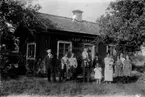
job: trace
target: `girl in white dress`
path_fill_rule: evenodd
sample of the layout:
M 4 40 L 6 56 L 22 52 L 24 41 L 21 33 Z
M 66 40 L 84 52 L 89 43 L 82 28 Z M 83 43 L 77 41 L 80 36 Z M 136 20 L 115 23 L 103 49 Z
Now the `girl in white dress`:
M 97 84 L 100 84 L 101 83 L 102 75 L 102 69 L 97 62 L 94 69 L 95 74 L 94 77 L 96 81 Z

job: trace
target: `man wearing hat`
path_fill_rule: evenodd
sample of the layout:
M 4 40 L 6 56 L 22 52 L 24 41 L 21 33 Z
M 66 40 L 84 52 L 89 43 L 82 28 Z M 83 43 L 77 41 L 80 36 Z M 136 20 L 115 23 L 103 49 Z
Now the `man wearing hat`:
M 56 82 L 55 69 L 55 64 L 54 60 L 55 60 L 52 54 L 51 53 L 51 49 L 48 49 L 47 52 L 47 56 L 45 58 L 45 64 L 47 72 L 48 81 L 51 81 L 51 76 L 54 82 L 55 80 Z

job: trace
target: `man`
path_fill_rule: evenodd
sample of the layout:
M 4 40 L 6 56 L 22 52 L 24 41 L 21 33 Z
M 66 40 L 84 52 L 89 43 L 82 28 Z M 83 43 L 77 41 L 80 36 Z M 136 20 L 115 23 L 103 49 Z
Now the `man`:
M 90 61 L 91 61 L 89 57 L 88 50 L 87 48 L 84 48 L 84 52 L 83 50 L 82 55 L 83 63 L 82 61 L 83 65 L 83 79 L 84 77 L 83 81 L 85 81 L 87 76 L 87 81 L 89 82 L 90 80 Z
M 55 58 L 51 53 L 51 49 L 48 49 L 47 52 L 47 56 L 45 58 L 45 64 L 47 72 L 48 81 L 50 82 L 51 80 L 51 76 L 53 80 L 55 82 L 56 81 L 55 70 L 56 72 L 55 67 L 56 67 L 55 64 Z

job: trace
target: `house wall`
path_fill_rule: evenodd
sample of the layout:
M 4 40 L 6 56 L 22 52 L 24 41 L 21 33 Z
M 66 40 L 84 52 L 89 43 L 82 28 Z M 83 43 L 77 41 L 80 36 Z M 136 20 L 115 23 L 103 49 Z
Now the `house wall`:
M 32 42 L 36 41 L 35 40 L 35 34 L 29 31 L 27 28 L 23 27 L 23 25 L 20 25 L 17 29 L 15 33 L 14 34 L 17 38 L 18 36 L 20 41 L 19 46 L 19 51 L 22 55 L 26 55 L 26 53 L 27 43 Z
M 49 33 L 39 33 L 35 36 L 37 37 L 36 41 L 37 53 L 37 57 L 45 58 L 43 57 L 45 57 L 47 53 L 46 54 L 46 50 L 50 48 L 51 50 L 52 48 L 52 53 L 55 54 L 57 53 L 57 42 L 60 41 L 65 41 L 72 42 L 72 50 L 74 54 L 75 52 L 76 57 L 79 58 L 83 50 L 83 47 L 85 43 L 89 43 L 95 39 L 90 36 L 90 37 L 87 36 L 86 38 L 85 35 L 81 34 L 71 34 L 71 32 L 66 32 L 68 33 L 62 32 L 51 32 Z
M 57 50 L 57 38 L 53 35 L 45 34 L 47 35 L 43 34 L 39 34 L 37 35 L 36 44 L 36 54 L 37 58 L 41 57 L 39 58 L 44 58 L 47 53 L 46 52 L 47 49 L 52 49 L 52 53 L 54 54 Z
M 95 38 L 97 36 L 93 35 L 89 35 L 88 33 L 88 35 L 80 33 L 75 33 L 62 31 L 52 30 L 54 31 L 48 30 L 48 32 L 38 32 L 33 34 L 35 35 L 33 35 L 28 31 L 30 30 L 20 28 L 20 29 L 17 34 L 18 37 L 20 37 L 20 51 L 24 56 L 26 53 L 27 43 L 32 42 L 36 42 L 36 58 L 40 58 L 38 57 L 44 58 L 47 53 L 46 54 L 46 50 L 50 48 L 51 50 L 52 48 L 52 52 L 53 54 L 55 53 L 56 55 L 57 51 L 57 42 L 61 40 L 62 41 L 68 41 L 72 42 L 72 48 L 74 49 L 72 49 L 76 56 L 76 57 L 80 57 L 81 54 L 83 50 L 84 44 L 88 43 L 88 44 L 92 42 Z M 99 51 L 98 52 L 100 55 L 102 59 L 106 56 L 106 47 L 103 43 L 99 43 L 101 44 L 95 45 L 95 52 Z
M 98 52 L 102 60 L 103 62 L 105 57 L 106 57 L 107 51 L 107 47 L 104 43 L 100 42 L 98 45 Z
M 84 44 L 89 44 L 97 37 L 94 35 L 75 33 L 62 31 L 53 31 L 34 33 L 34 35 L 31 35 L 28 30 L 20 30 L 20 33 L 16 36 L 20 37 L 20 51 L 23 55 L 27 55 L 26 54 L 27 43 L 32 42 L 36 42 L 36 60 L 40 59 L 39 58 L 43 59 L 46 55 L 46 50 L 50 48 L 51 50 L 52 48 L 52 52 L 53 54 L 55 53 L 56 55 L 57 51 L 57 42 L 60 41 L 67 41 L 72 42 L 72 48 L 73 54 L 74 52 L 78 60 L 78 64 L 82 64 L 81 63 L 81 61 L 79 59 L 81 58 L 81 54 L 83 50 Z M 99 45 L 95 45 L 95 49 L 94 56 L 97 51 L 100 54 L 102 61 L 106 55 L 106 46 L 102 43 L 97 44 Z M 22 69 L 24 68 L 23 66 Z M 78 65 L 80 66 L 82 65 Z M 24 32 L 21 32 L 22 31 Z

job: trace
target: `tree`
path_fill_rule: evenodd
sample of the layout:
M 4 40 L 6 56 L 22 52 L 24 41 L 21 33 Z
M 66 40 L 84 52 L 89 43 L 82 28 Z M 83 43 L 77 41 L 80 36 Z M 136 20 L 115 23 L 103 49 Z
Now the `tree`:
M 36 30 L 41 28 L 41 30 L 45 30 L 46 28 L 37 17 L 36 14 L 39 10 L 41 8 L 38 4 L 34 5 L 29 4 L 25 2 L 21 2 L 24 0 L 2 0 L 0 3 L 1 7 L 0 5 L 0 45 L 1 43 L 1 37 L 4 38 L 11 40 L 14 42 L 16 42 L 14 41 L 18 39 L 14 36 L 14 34 L 16 30 L 19 26 L 20 24 L 25 26 L 29 31 L 33 34 Z
M 117 0 L 112 2 L 111 2 L 109 6 L 106 11 L 106 14 L 101 16 L 97 21 L 100 27 L 100 32 L 104 40 L 107 44 L 111 42 L 115 42 L 119 51 L 132 52 L 137 50 L 145 39 L 145 2 L 144 0 Z
M 6 68 L 7 70 L 6 65 L 8 60 L 8 56 L 4 56 L 8 54 L 7 50 L 3 50 L 3 48 L 8 47 L 10 48 L 8 49 L 10 52 L 14 50 L 17 45 L 15 44 L 17 44 L 19 40 L 18 39 L 14 34 L 15 34 L 15 32 L 19 26 L 19 25 L 23 25 L 33 34 L 36 30 L 41 28 L 42 30 L 44 29 L 45 31 L 45 25 L 42 26 L 42 25 L 41 21 L 37 18 L 36 14 L 41 7 L 38 5 L 36 5 L 32 6 L 32 5 L 25 2 L 20 2 L 23 0 L 1 0 L 0 3 L 0 75 Z M 5 44 L 6 45 L 2 44 L 2 39 L 9 40 L 11 41 L 5 43 Z M 10 42 L 12 43 L 9 43 Z

